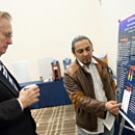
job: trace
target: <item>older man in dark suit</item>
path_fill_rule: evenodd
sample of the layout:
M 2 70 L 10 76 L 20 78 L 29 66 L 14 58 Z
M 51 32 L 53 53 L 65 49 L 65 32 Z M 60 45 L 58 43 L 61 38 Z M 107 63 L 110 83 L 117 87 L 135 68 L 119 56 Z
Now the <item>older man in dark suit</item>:
M 39 94 L 39 88 L 36 86 L 29 88 L 26 89 L 28 90 L 21 89 L 18 83 L 15 79 L 3 64 L 0 60 L 0 135 L 37 135 L 35 131 L 36 129 L 36 125 L 31 115 L 29 107 L 31 105 L 39 100 L 38 98 Z M 9 45 L 12 44 L 12 29 L 10 21 L 11 21 L 11 17 L 9 13 L 1 11 L 0 12 L 0 56 L 5 53 Z

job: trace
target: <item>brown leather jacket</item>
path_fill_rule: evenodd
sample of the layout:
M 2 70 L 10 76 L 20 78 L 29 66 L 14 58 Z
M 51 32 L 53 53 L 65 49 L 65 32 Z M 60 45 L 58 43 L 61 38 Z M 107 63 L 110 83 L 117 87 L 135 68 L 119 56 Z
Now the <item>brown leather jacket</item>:
M 98 117 L 103 118 L 105 118 L 105 102 L 101 102 L 95 99 L 95 95 L 93 85 L 92 79 L 90 74 L 85 71 L 79 64 L 77 61 L 71 65 L 67 70 L 64 75 L 64 85 L 75 107 L 76 115 L 76 122 L 78 126 L 85 129 L 89 131 L 96 131 L 97 129 L 97 119 Z M 110 100 L 115 99 L 115 93 L 113 89 L 115 89 L 114 83 L 111 76 L 108 71 L 107 68 L 107 64 L 105 63 L 101 60 L 95 57 L 94 57 L 97 62 L 96 66 L 99 72 L 103 85 L 104 91 L 105 89 L 105 94 L 107 98 L 107 100 Z

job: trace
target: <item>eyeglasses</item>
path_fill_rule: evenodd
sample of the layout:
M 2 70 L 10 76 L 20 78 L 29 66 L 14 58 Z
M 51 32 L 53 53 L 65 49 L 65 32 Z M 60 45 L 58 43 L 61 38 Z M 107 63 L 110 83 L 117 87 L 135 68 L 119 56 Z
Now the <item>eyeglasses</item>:
M 4 32 L 0 31 L 5 38 L 12 38 L 12 32 Z

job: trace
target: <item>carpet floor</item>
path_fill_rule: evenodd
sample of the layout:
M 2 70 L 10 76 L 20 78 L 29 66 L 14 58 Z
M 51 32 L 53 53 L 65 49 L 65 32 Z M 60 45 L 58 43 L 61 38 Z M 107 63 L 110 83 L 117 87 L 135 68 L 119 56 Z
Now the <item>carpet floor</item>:
M 73 106 L 74 105 L 63 105 L 65 106 L 49 107 L 50 108 L 34 109 L 32 111 L 32 115 L 36 122 L 37 126 L 37 131 L 38 135 L 77 135 L 77 128 L 75 122 L 75 112 Z

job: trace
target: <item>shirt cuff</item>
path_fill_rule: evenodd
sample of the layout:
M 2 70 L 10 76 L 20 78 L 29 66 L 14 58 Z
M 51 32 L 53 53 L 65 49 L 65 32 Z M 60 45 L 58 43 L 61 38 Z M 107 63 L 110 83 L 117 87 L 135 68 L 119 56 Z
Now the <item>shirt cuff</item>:
M 22 102 L 18 99 L 17 99 L 19 103 L 22 110 L 24 110 L 24 108 Z

